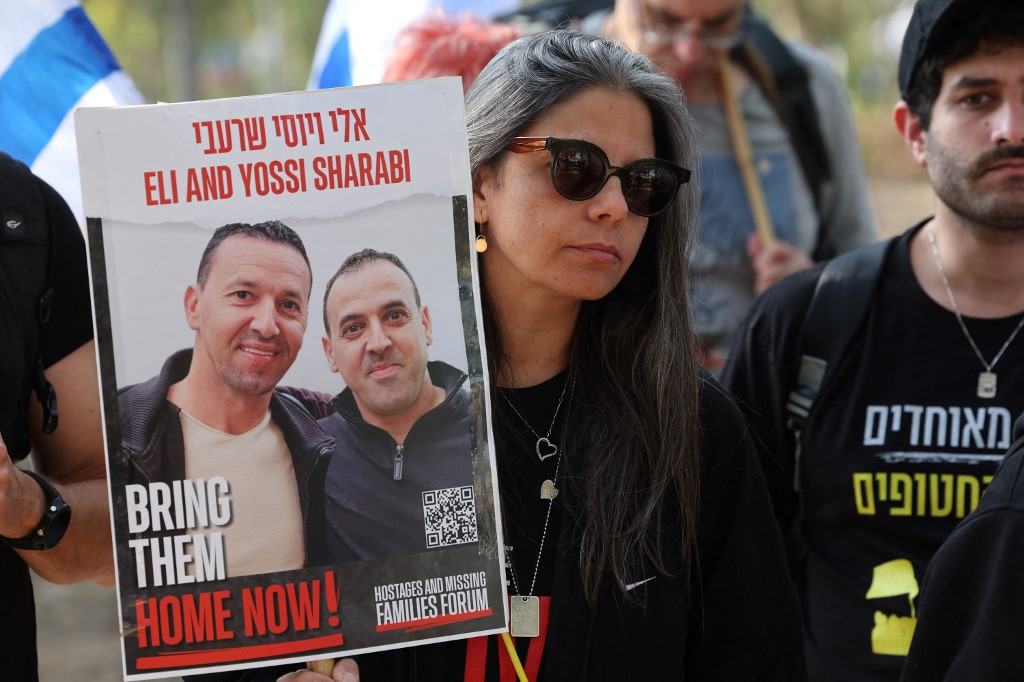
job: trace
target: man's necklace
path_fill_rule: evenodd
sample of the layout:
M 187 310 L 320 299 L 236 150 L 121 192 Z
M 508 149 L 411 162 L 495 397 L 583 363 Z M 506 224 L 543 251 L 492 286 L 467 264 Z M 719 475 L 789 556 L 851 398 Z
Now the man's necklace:
M 540 599 L 534 594 L 554 501 L 559 492 L 556 486 L 560 464 L 561 450 L 549 440 L 568 389 L 569 401 L 571 405 L 575 384 L 574 373 L 571 368 L 546 436 L 540 437 L 518 411 L 506 395 L 498 389 L 515 414 L 522 420 L 537 439 L 535 450 L 541 462 L 552 456 L 556 457 L 555 470 L 552 479 L 543 480 L 539 496 L 549 502 L 546 513 L 536 561 L 529 591 L 526 595 L 522 595 L 511 558 L 507 558 L 515 594 L 510 595 L 510 634 L 514 637 L 538 637 L 540 629 Z M 550 452 L 545 450 L 543 455 L 541 448 L 545 444 L 551 448 Z M 511 552 L 513 548 L 506 548 L 507 552 Z
M 938 249 L 934 235 L 934 228 L 925 230 L 936 265 L 953 311 L 960 327 L 976 356 L 986 370 L 978 374 L 977 397 L 990 399 L 995 397 L 997 386 L 997 375 L 992 371 L 1018 333 L 1024 325 L 1024 315 L 990 363 L 985 360 L 964 322 L 947 277 Z
M 503 397 L 513 411 L 523 422 L 536 439 L 535 451 L 541 462 L 558 454 L 559 447 L 550 440 L 558 415 L 570 384 L 574 382 L 574 376 L 571 370 L 566 380 L 550 425 L 545 436 L 540 436 L 532 427 L 523 415 L 519 412 L 506 394 L 499 387 L 497 391 Z

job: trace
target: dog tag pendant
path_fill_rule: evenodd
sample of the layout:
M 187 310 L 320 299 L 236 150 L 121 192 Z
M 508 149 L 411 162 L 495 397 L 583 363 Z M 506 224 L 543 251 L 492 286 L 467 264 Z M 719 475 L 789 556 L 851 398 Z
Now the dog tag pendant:
M 977 397 L 989 399 L 994 398 L 996 394 L 997 382 L 997 375 L 991 371 L 980 372 L 978 379 L 977 392 Z
M 514 637 L 539 637 L 540 623 L 540 609 L 539 596 L 530 596 L 510 595 L 510 634 Z

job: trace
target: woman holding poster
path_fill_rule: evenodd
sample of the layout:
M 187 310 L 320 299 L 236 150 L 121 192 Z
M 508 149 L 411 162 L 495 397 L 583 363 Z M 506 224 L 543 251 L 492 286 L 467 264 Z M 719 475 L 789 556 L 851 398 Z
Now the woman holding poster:
M 645 57 L 598 38 L 570 32 L 553 32 L 522 38 L 500 52 L 471 87 L 466 101 L 489 368 L 496 388 L 492 399 L 511 610 L 511 641 L 493 636 L 357 657 L 362 680 L 506 680 L 516 666 L 520 680 L 720 679 L 725 680 L 803 679 L 799 610 L 759 467 L 743 421 L 716 383 L 698 370 L 687 289 L 689 253 L 698 214 L 696 190 L 687 185 L 695 159 L 696 134 L 675 84 Z M 305 671 L 291 679 L 321 679 Z

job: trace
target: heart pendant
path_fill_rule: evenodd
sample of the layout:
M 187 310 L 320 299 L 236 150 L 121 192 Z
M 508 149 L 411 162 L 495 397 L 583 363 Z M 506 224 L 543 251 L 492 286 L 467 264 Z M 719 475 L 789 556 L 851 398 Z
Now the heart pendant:
M 554 444 L 546 437 L 542 437 L 537 440 L 535 448 L 537 456 L 538 456 L 541 462 L 557 454 L 558 450 L 557 446 Z
M 546 500 L 554 500 L 557 496 L 559 492 L 552 480 L 545 480 L 542 485 L 540 494 L 540 498 Z

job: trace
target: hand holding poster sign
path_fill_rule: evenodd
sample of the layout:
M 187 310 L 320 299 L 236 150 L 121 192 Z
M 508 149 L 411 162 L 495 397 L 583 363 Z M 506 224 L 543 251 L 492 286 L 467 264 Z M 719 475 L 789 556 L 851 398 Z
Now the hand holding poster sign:
M 329 657 L 503 630 L 506 601 L 487 411 L 468 205 L 471 189 L 459 80 L 439 80 L 173 105 L 81 110 L 76 114 L 91 248 L 126 678 L 144 679 Z

